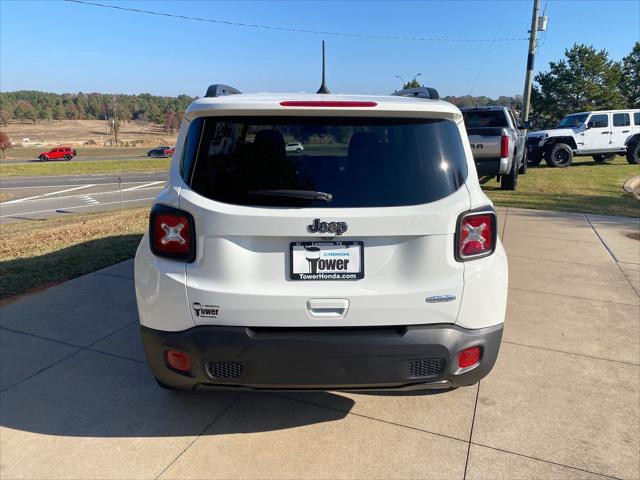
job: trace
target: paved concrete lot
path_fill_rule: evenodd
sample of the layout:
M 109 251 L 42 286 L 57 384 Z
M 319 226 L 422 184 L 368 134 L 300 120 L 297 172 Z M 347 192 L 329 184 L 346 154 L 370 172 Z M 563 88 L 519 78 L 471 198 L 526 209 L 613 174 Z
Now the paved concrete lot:
M 0 478 L 146 478 L 178 479 L 193 478 L 439 478 L 631 478 L 640 478 L 640 242 L 624 236 L 640 230 L 639 220 L 499 208 L 501 231 L 510 259 L 510 294 L 504 338 L 496 368 L 481 384 L 441 394 L 261 393 L 178 393 L 159 390 L 147 369 L 138 338 L 131 262 L 126 262 L 24 298 L 0 309 Z

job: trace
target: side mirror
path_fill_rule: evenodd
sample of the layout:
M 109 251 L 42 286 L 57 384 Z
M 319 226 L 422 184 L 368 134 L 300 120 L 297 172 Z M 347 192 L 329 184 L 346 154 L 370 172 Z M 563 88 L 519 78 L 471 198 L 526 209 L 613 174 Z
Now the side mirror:
M 531 123 L 528 119 L 527 121 L 523 122 L 521 128 L 529 130 L 530 128 L 531 130 Z
M 585 130 L 592 128 L 593 128 L 593 124 L 590 122 L 584 125 Z

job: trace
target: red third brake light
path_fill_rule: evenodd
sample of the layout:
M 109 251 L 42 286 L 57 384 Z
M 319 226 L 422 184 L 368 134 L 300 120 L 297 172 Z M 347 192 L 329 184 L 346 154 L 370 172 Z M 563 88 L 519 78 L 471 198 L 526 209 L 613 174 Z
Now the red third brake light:
M 195 256 L 195 240 L 194 235 L 193 220 L 190 214 L 173 208 L 161 205 L 155 205 L 151 211 L 150 220 L 150 237 L 151 249 L 154 255 L 192 262 Z
M 281 101 L 279 105 L 286 107 L 328 107 L 332 108 L 339 107 L 345 108 L 364 107 L 373 107 L 377 106 L 377 103 L 372 101 Z
M 509 138 L 506 134 L 501 136 L 501 140 L 500 157 L 503 158 L 507 158 L 509 155 Z
M 491 254 L 495 250 L 496 236 L 496 217 L 494 212 L 480 212 L 463 214 L 459 220 L 457 233 L 456 235 L 457 259 L 462 261 L 486 256 Z

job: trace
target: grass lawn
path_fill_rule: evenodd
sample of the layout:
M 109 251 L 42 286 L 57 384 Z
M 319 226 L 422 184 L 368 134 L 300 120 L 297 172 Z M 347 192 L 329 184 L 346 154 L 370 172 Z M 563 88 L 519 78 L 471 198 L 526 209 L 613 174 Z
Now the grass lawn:
M 85 158 L 106 157 L 147 157 L 147 153 L 152 147 L 114 147 L 110 148 L 102 147 L 87 147 L 77 146 L 76 149 L 79 157 Z M 35 160 L 41 152 L 49 151 L 52 147 L 50 146 L 46 147 L 43 146 L 39 147 L 16 147 L 6 150 L 7 159 Z
M 109 160 L 86 162 L 63 161 L 59 162 L 43 162 L 23 164 L 0 164 L 0 177 L 19 176 L 58 175 L 68 174 L 70 175 L 81 174 L 95 174 L 108 173 L 112 174 L 132 172 L 161 171 L 168 171 L 171 159 L 165 159 L 123 160 Z
M 572 166 L 565 168 L 549 168 L 543 161 L 539 167 L 529 167 L 526 175 L 520 176 L 516 191 L 502 191 L 495 179 L 482 180 L 484 191 L 496 205 L 515 207 L 620 216 L 640 217 L 640 203 L 622 190 L 623 183 L 632 176 L 640 174 L 640 165 L 629 165 L 624 157 L 618 156 L 613 161 L 597 166 L 590 157 L 579 157 L 574 160 Z
M 0 299 L 4 299 L 43 287 L 58 283 L 108 266 L 133 257 L 142 235 L 148 226 L 148 208 L 130 209 L 130 210 L 78 215 L 49 220 L 35 220 L 5 225 L 0 230 Z

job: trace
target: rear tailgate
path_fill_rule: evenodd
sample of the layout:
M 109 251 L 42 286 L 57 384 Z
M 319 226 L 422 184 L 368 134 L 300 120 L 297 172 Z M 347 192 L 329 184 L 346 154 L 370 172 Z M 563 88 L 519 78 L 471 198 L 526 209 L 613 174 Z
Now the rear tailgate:
M 467 132 L 473 153 L 474 159 L 494 159 L 500 157 L 501 145 L 501 138 L 504 128 L 484 127 L 476 127 L 474 128 L 468 128 Z

